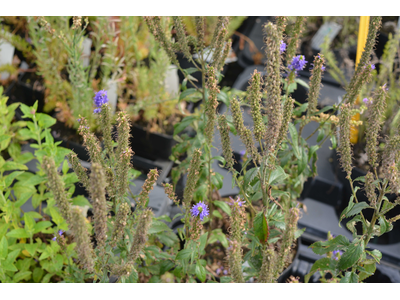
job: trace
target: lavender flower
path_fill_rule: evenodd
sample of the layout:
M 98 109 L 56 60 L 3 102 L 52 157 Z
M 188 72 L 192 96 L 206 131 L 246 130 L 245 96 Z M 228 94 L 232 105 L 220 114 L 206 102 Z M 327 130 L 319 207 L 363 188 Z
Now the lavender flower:
M 283 42 L 283 40 L 281 40 L 280 49 L 280 53 L 282 54 L 286 49 L 286 45 L 287 47 L 286 43 Z
M 344 253 L 340 250 L 334 250 L 333 253 L 333 258 L 336 260 L 340 259 L 338 258 Z
M 200 202 L 196 204 L 192 207 L 191 212 L 192 216 L 195 217 L 200 215 L 200 220 L 203 221 L 204 217 L 208 216 L 209 214 L 209 210 L 207 205 L 201 201 Z
M 369 98 L 364 98 L 363 101 L 366 105 L 371 104 L 372 104 L 372 100 L 367 99 Z
M 59 230 L 58 233 L 59 236 L 63 236 L 61 235 L 65 232 L 63 230 Z M 56 235 L 51 239 L 54 241 L 56 241 L 57 238 Z
M 371 64 L 371 69 L 375 69 L 375 65 L 373 64 Z
M 97 92 L 94 98 L 94 104 L 95 104 L 97 108 L 94 111 L 94 113 L 98 113 L 101 112 L 101 106 L 104 104 L 108 103 L 109 100 L 107 96 L 107 91 L 103 90 L 102 90 L 98 92 Z
M 231 197 L 229 197 L 232 202 L 233 203 L 229 203 L 229 205 L 231 205 L 235 204 L 235 201 L 239 206 L 240 207 L 245 203 L 244 201 L 240 201 L 240 197 L 239 197 L 235 200 Z
M 228 273 L 227 269 L 226 271 L 225 269 L 223 272 L 224 275 L 227 275 Z
M 304 67 L 307 62 L 308 64 L 308 61 L 306 61 L 303 55 L 299 55 L 293 58 L 291 63 L 289 64 L 288 68 L 293 71 L 293 70 L 298 71 L 303 70 Z

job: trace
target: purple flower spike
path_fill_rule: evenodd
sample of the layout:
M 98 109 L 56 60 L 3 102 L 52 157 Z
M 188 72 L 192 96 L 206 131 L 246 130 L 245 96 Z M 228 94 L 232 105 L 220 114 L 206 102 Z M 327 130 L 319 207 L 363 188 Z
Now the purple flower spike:
M 94 103 L 97 108 L 94 111 L 94 113 L 98 113 L 101 112 L 101 106 L 104 104 L 108 103 L 109 100 L 107 96 L 107 91 L 103 90 L 97 92 L 94 98 Z
M 286 43 L 282 42 L 284 41 L 282 40 L 281 39 L 280 50 L 281 55 L 286 49 Z
M 298 71 L 303 70 L 305 66 L 308 61 L 306 61 L 303 55 L 299 55 L 295 57 L 292 60 L 291 64 L 289 64 L 288 68 L 293 71 L 293 70 Z
M 203 221 L 204 217 L 208 216 L 209 214 L 209 210 L 207 205 L 201 201 L 200 202 L 194 205 L 191 210 L 191 213 L 193 217 L 200 216 L 200 220 Z
M 237 203 L 239 207 L 243 207 L 241 206 L 245 203 L 244 201 L 240 201 L 240 197 L 238 197 L 235 201 L 231 196 L 229 197 L 232 202 L 233 203 L 229 203 L 229 205 L 233 205 L 233 204 Z

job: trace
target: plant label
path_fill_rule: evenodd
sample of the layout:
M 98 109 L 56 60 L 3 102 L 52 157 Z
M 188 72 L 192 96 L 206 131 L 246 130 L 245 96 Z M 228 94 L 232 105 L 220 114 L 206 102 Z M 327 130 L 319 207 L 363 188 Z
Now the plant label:
M 88 67 L 90 63 L 90 56 L 91 52 L 92 40 L 89 38 L 85 38 L 82 43 L 82 51 L 83 65 L 84 67 Z
M 172 64 L 173 65 L 170 65 L 166 73 L 166 74 L 164 82 L 165 89 L 171 97 L 175 97 L 178 95 L 179 91 L 179 83 L 178 70 L 176 66 Z
M 342 26 L 336 23 L 332 22 L 328 22 L 323 24 L 311 40 L 311 45 L 313 49 L 317 50 L 321 50 L 321 46 L 324 42 L 326 37 L 327 38 L 328 38 L 330 44 L 332 41 L 336 36 L 339 32 L 341 30 Z
M 0 66 L 7 65 L 11 65 L 13 59 L 15 47 L 11 45 L 11 44 L 4 40 L 0 40 Z M 0 75 L 0 79 L 3 80 L 7 79 L 10 75 L 8 72 L 2 72 Z
M 117 92 L 117 82 L 110 79 L 109 79 L 107 83 L 107 94 L 112 112 L 115 112 L 116 108 L 118 95 Z

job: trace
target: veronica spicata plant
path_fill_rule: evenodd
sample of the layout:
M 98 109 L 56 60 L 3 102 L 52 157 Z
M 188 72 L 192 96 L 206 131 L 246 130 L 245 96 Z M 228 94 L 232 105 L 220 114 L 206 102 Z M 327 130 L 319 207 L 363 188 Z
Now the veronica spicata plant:
M 382 127 L 386 104 L 387 90 L 385 84 L 377 88 L 372 99 L 368 100 L 368 110 L 365 124 L 366 130 L 366 149 L 370 168 L 367 174 L 356 179 L 352 180 L 352 147 L 350 139 L 351 134 L 352 116 L 359 111 L 354 109 L 355 99 L 362 87 L 371 77 L 371 73 L 374 67 L 368 63 L 370 52 L 374 44 L 376 33 L 380 25 L 381 17 L 372 17 L 369 26 L 368 37 L 365 50 L 362 55 L 361 60 L 350 83 L 345 98 L 345 102 L 341 107 L 339 118 L 339 144 L 340 162 L 352 189 L 352 194 L 348 205 L 340 215 L 340 221 L 345 218 L 351 218 L 345 226 L 354 234 L 352 243 L 343 234 L 333 238 L 329 236 L 328 241 L 315 243 L 310 246 L 316 254 L 327 254 L 327 256 L 315 262 L 310 272 L 306 277 L 307 282 L 311 275 L 318 271 L 331 274 L 332 278 L 328 280 L 324 278 L 324 281 L 340 282 L 349 283 L 360 282 L 375 273 L 376 265 L 383 256 L 379 250 L 367 250 L 369 241 L 375 236 L 379 236 L 389 231 L 393 228 L 392 224 L 400 219 L 400 215 L 389 219 L 384 216 L 396 206 L 400 204 L 398 200 L 392 202 L 384 195 L 388 193 L 399 194 L 399 176 L 398 165 L 400 156 L 398 150 L 400 139 L 398 129 L 393 136 L 387 137 L 385 142 L 387 146 L 382 155 L 378 155 L 378 138 Z M 359 202 L 356 192 L 360 187 L 354 187 L 354 181 L 360 181 L 364 183 L 364 188 L 369 202 Z M 364 209 L 373 209 L 372 219 L 368 221 L 363 213 Z M 378 165 L 383 165 L 381 177 L 378 176 Z M 338 251 L 342 253 L 339 258 L 332 253 Z M 356 229 L 357 222 L 361 224 L 361 230 Z
M 163 259 L 157 255 L 150 260 L 146 260 L 146 267 L 141 267 L 142 253 L 149 255 L 146 244 L 151 233 L 168 236 L 164 231 L 169 229 L 165 224 L 153 219 L 153 213 L 148 207 L 149 195 L 158 177 L 158 173 L 155 169 L 150 171 L 139 195 L 133 195 L 129 188 L 130 182 L 139 173 L 131 168 L 130 163 L 132 151 L 129 146 L 130 126 L 126 113 L 120 112 L 117 117 L 117 146 L 112 139 L 112 116 L 106 91 L 99 91 L 94 98 L 95 111 L 93 113 L 98 115 L 100 128 L 103 134 L 104 150 L 100 147 L 100 142 L 90 129 L 85 118 L 81 116 L 79 131 L 82 136 L 91 160 L 91 167 L 90 174 L 80 163 L 75 153 L 68 154 L 68 158 L 81 184 L 85 187 L 89 194 L 93 208 L 93 225 L 95 244 L 91 241 L 91 232 L 87 227 L 87 222 L 81 209 L 72 205 L 61 181 L 52 157 L 45 156 L 43 163 L 49 179 L 49 186 L 55 195 L 56 202 L 62 216 L 67 222 L 75 241 L 80 268 L 84 270 L 85 276 L 101 282 L 109 282 L 111 276 L 115 276 L 123 282 L 137 282 L 139 270 L 147 273 L 153 261 Z M 134 212 L 131 214 L 131 205 L 128 195 L 135 199 Z M 177 241 L 176 236 L 169 236 L 173 243 Z M 156 226 L 157 230 L 151 228 L 152 224 Z M 162 258 L 170 258 L 167 253 Z M 171 247 L 171 243 L 165 242 Z

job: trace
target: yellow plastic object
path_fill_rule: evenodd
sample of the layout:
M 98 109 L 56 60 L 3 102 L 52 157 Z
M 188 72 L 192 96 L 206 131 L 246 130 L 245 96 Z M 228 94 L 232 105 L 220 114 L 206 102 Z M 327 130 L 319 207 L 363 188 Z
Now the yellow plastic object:
M 364 50 L 367 38 L 369 26 L 370 16 L 360 16 L 359 30 L 358 37 L 357 49 L 356 60 L 355 68 L 357 68 L 357 66 L 361 58 L 362 53 Z M 352 124 L 350 134 L 350 140 L 352 144 L 356 144 L 358 140 L 358 128 Z M 352 117 L 352 121 L 353 120 L 359 121 L 360 117 L 360 113 L 358 113 Z M 356 102 L 357 105 L 359 102 L 360 96 L 358 96 Z

